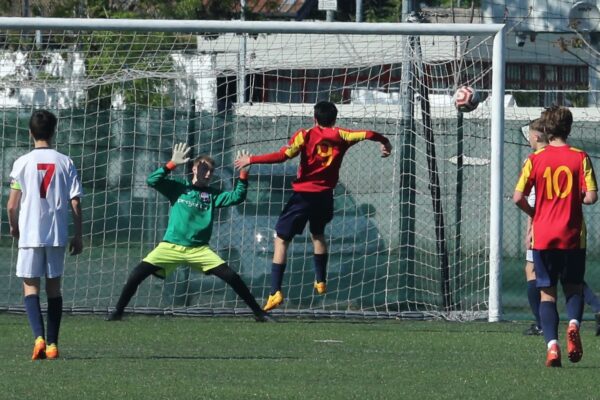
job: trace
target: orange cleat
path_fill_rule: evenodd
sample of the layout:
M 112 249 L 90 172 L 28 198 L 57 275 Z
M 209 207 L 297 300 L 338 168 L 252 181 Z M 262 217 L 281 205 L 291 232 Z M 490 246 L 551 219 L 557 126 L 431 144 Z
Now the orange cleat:
M 40 336 L 36 338 L 35 342 L 32 356 L 32 360 L 38 360 L 45 359 L 46 357 L 46 344 L 44 339 Z
M 56 344 L 52 343 L 46 347 L 46 351 L 45 351 L 47 359 L 57 359 L 59 356 L 59 352 Z
M 575 323 L 569 324 L 567 331 L 567 341 L 568 357 L 571 362 L 575 363 L 580 361 L 583 355 L 583 350 L 580 336 L 579 331 L 579 327 Z
M 561 361 L 561 357 L 559 345 L 555 343 L 548 349 L 547 354 L 547 358 L 545 364 L 548 367 L 560 367 L 562 366 Z
M 267 302 L 263 308 L 264 311 L 268 311 L 273 309 L 277 307 L 282 304 L 284 299 L 281 291 L 276 291 L 274 295 L 269 295 Z
M 322 295 L 326 293 L 327 291 L 326 283 L 324 282 L 319 282 L 315 281 L 314 284 L 314 288 L 319 295 Z

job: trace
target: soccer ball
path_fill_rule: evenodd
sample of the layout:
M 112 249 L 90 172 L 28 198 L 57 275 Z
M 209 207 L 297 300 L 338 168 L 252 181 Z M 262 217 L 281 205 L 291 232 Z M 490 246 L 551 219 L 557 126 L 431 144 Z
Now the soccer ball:
M 476 90 L 469 86 L 463 86 L 458 88 L 454 97 L 455 107 L 461 112 L 470 112 L 474 110 L 478 107 L 480 100 L 479 94 Z

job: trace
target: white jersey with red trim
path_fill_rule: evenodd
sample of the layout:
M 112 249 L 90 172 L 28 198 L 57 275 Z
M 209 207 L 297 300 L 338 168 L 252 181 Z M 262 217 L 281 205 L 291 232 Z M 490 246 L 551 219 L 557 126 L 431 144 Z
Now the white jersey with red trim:
M 19 216 L 19 248 L 31 247 L 66 246 L 68 242 L 68 236 L 69 214 L 71 209 L 70 200 L 83 194 L 82 187 L 72 160 L 67 156 L 49 148 L 37 148 L 15 161 L 10 176 L 12 189 L 21 191 L 21 196 Z

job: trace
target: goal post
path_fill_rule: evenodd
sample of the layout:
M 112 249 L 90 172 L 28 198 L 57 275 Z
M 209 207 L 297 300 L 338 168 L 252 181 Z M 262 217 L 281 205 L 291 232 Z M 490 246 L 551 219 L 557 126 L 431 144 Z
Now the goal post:
M 56 146 L 75 160 L 87 195 L 83 198 L 86 250 L 76 260 L 68 257 L 63 289 L 67 309 L 104 312 L 114 305 L 129 271 L 160 241 L 167 225 L 168 202 L 144 183 L 148 174 L 168 160 L 173 144 L 184 140 L 193 147 L 193 155 L 211 154 L 218 166 L 214 184 L 228 191 L 235 176 L 232 166 L 235 151 L 245 147 L 255 154 L 279 150 L 296 129 L 312 126 L 312 106 L 319 100 L 333 101 L 339 109 L 338 124 L 349 129 L 373 129 L 389 137 L 395 149 L 390 159 L 380 159 L 373 143 L 360 143 L 347 154 L 335 193 L 336 214 L 326 233 L 329 249 L 328 293 L 323 297 L 313 294 L 312 245 L 306 231 L 291 243 L 284 285 L 286 303 L 275 312 L 284 314 L 395 317 L 438 317 L 450 319 L 501 319 L 505 27 L 499 24 L 427 24 L 69 19 L 0 17 L 0 113 L 2 117 L 2 168 L 5 181 L 15 158 L 29 150 L 26 123 L 34 108 L 50 108 L 59 118 Z M 281 165 L 252 166 L 248 198 L 242 205 L 219 210 L 215 217 L 211 246 L 243 277 L 260 303 L 267 298 L 275 221 L 291 192 L 297 159 Z M 143 284 L 129 306 L 129 311 L 192 314 L 248 312 L 232 290 L 219 281 L 182 267 L 164 281 L 153 278 Z M 0 263 L 0 309 L 20 309 L 20 284 L 14 276 L 15 245 L 3 228 L 0 242 L 10 256 Z M 463 83 L 475 87 L 485 98 L 477 110 L 467 114 L 458 113 L 450 98 Z M 6 203 L 7 189 L 3 188 L 1 202 Z M 176 172 L 180 178 L 189 174 L 189 170 Z

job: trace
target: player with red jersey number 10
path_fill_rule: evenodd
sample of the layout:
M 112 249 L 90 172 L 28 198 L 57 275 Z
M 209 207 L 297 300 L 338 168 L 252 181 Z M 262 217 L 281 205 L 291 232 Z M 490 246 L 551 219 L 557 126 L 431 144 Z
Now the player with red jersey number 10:
M 566 309 L 569 320 L 567 332 L 567 343 L 568 357 L 571 362 L 579 362 L 584 354 L 579 332 L 583 311 L 583 286 L 585 271 L 586 235 L 582 204 L 594 204 L 597 200 L 597 184 L 590 159 L 586 153 L 567 144 L 573 120 L 571 112 L 567 108 L 554 106 L 543 112 L 540 119 L 540 124 L 548 138 L 549 144 L 530 155 L 524 164 L 512 198 L 517 206 L 532 218 L 532 239 L 531 243 L 537 287 L 540 288 L 541 296 L 539 311 L 542 328 L 547 347 L 546 367 L 561 367 L 561 355 L 558 340 L 557 283 L 561 282 L 566 299 Z M 533 187 L 536 194 L 535 207 L 530 206 L 526 200 Z

